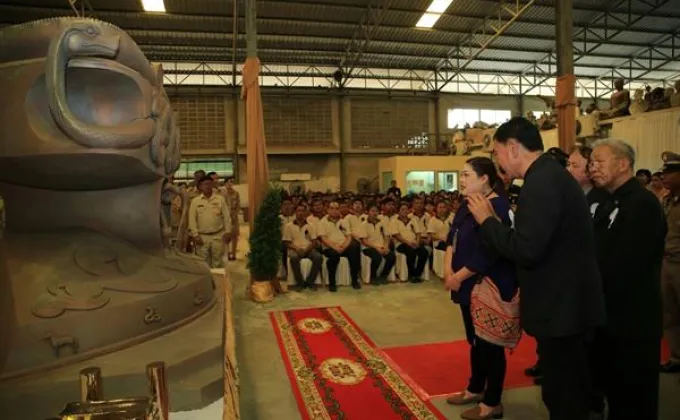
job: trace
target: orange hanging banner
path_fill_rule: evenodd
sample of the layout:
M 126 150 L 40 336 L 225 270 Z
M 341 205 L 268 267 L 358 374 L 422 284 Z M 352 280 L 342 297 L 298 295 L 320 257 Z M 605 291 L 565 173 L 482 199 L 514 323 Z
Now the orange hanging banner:
M 557 77 L 555 104 L 558 110 L 558 129 L 559 147 L 566 152 L 569 153 L 576 141 L 576 111 L 577 103 L 575 95 L 575 76 L 572 74 Z
M 269 176 L 264 127 L 263 112 L 259 82 L 260 68 L 260 60 L 256 57 L 248 57 L 243 68 L 243 84 L 241 96 L 246 102 L 246 135 L 248 198 L 248 208 L 250 229 L 253 230 L 254 220 L 269 186 Z

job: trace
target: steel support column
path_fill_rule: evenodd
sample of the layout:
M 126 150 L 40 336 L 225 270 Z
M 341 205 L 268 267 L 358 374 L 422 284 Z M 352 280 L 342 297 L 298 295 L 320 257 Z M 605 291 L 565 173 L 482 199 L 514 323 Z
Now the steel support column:
M 345 112 L 345 106 L 344 95 L 337 98 L 338 104 L 338 116 L 339 138 L 339 164 L 340 186 L 340 190 L 344 192 L 348 190 L 347 181 L 347 167 L 345 137 L 346 136 L 345 123 L 347 116 Z
M 256 0 L 245 0 L 245 15 L 246 37 L 246 48 L 248 57 L 257 57 L 257 9 Z
M 575 90 L 573 43 L 573 23 L 572 0 L 556 0 L 556 34 L 557 70 L 558 76 L 556 90 L 556 105 L 558 109 L 558 125 L 559 147 L 565 151 L 569 151 L 574 145 L 576 138 L 575 127 L 576 129 L 575 109 L 576 105 Z
M 441 152 L 440 148 L 441 144 L 441 125 L 440 110 L 441 112 L 440 95 L 436 93 L 433 100 L 434 104 L 434 119 L 435 123 L 434 132 L 434 143 L 431 139 L 429 142 L 429 147 L 430 153 L 435 153 L 439 154 Z

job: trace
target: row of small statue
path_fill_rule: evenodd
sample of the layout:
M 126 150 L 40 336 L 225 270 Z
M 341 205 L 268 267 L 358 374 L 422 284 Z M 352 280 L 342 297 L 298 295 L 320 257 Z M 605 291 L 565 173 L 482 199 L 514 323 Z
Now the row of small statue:
M 636 89 L 632 101 L 629 92 L 625 87 L 625 81 L 622 77 L 614 81 L 615 92 L 610 96 L 610 108 L 600 110 L 596 102 L 589 104 L 585 111 L 586 115 L 594 114 L 598 120 L 602 120 L 670 108 L 680 107 L 680 81 L 676 81 L 673 87 L 664 88 L 660 87 L 653 88 L 648 85 L 643 89 Z M 557 127 L 557 111 L 555 102 L 541 98 L 551 107 L 551 113 L 546 112 L 538 118 L 531 111 L 525 116 L 541 130 L 549 130 Z M 582 115 L 581 103 L 579 99 L 576 109 L 576 118 Z
M 652 111 L 670 108 L 680 107 L 680 81 L 676 81 L 673 87 L 665 88 L 661 87 L 657 87 L 653 89 L 647 85 L 644 89 L 636 89 L 629 111 L 631 115 Z
M 669 108 L 680 107 L 680 81 L 676 81 L 673 87 L 666 88 L 662 87 L 653 88 L 648 85 L 643 89 L 636 89 L 631 101 L 630 92 L 624 88 L 625 82 L 624 78 L 619 78 L 614 81 L 615 90 L 610 99 L 611 109 L 599 111 L 595 108 L 592 112 L 599 112 L 598 116 L 600 120 L 623 116 L 632 115 Z
M 538 119 L 532 111 L 526 112 L 526 118 L 534 124 L 540 130 L 549 130 L 557 128 L 558 124 L 558 112 L 554 100 L 549 100 L 543 97 L 539 97 L 550 106 L 551 110 L 550 112 L 544 112 Z M 576 119 L 582 115 L 581 105 L 583 104 L 579 99 L 575 108 Z M 590 113 L 589 111 L 594 104 L 590 104 L 585 113 Z

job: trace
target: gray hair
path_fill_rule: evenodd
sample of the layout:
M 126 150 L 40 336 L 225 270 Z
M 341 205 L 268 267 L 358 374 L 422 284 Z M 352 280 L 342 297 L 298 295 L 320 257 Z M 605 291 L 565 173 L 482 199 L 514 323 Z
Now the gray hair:
M 615 155 L 620 158 L 625 159 L 630 163 L 631 168 L 635 168 L 636 153 L 633 147 L 628 143 L 623 140 L 614 138 L 607 138 L 596 141 L 593 145 L 593 149 L 597 147 L 603 146 L 607 146 L 611 148 Z

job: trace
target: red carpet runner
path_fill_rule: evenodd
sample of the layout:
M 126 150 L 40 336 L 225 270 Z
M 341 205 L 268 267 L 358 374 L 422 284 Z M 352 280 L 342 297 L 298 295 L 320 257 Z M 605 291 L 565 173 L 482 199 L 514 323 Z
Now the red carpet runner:
M 422 389 L 427 398 L 446 396 L 464 390 L 470 374 L 469 353 L 469 344 L 465 341 L 439 343 L 382 349 L 407 381 Z M 524 335 L 518 346 L 512 354 L 507 354 L 507 370 L 505 384 L 505 388 L 529 386 L 533 385 L 533 379 L 525 376 L 523 370 L 535 364 L 536 360 L 536 344 L 532 338 Z
M 413 388 L 425 399 L 447 396 L 465 389 L 470 374 L 469 353 L 469 346 L 467 341 L 462 341 L 416 345 L 381 349 L 390 363 Z M 507 353 L 507 367 L 505 383 L 505 388 L 514 388 L 534 385 L 533 379 L 524 375 L 524 370 L 536 363 L 536 341 L 525 334 L 512 355 Z M 662 344 L 662 360 L 668 360 L 670 351 L 665 340 Z
M 304 420 L 339 419 L 362 420 L 406 420 L 432 420 L 445 418 L 429 403 L 420 398 L 384 360 L 382 354 L 345 313 L 339 307 L 272 312 L 270 316 L 301 415 Z

